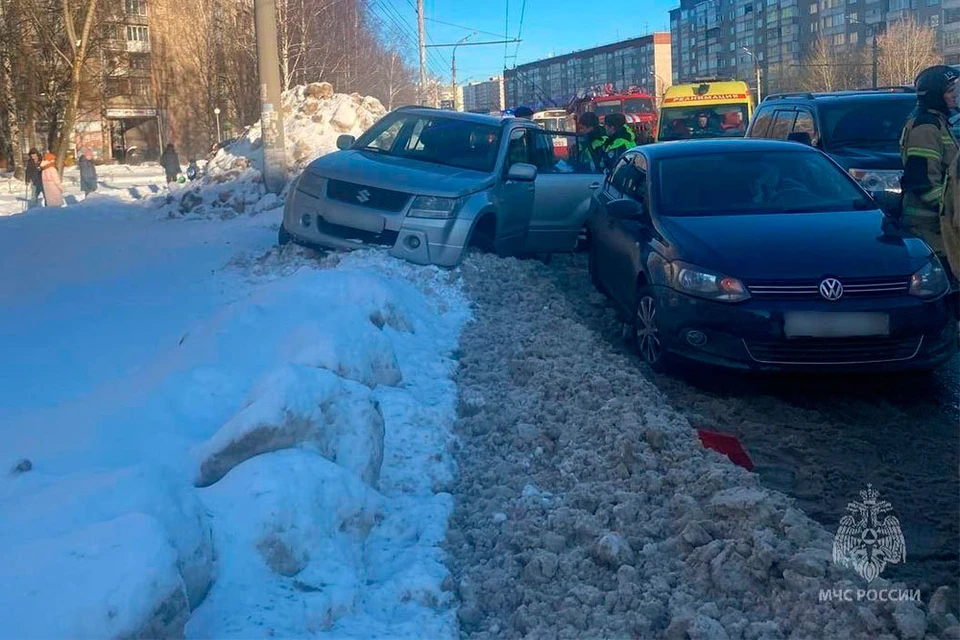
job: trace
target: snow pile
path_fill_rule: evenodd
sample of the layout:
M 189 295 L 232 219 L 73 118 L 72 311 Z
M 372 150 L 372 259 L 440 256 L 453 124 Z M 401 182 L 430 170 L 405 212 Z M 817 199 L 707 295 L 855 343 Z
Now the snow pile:
M 456 619 L 442 584 L 447 575 L 442 547 L 452 503 L 453 462 L 447 450 L 456 404 L 453 351 L 469 313 L 455 276 L 443 270 L 414 268 L 375 251 L 317 263 L 301 252 L 270 251 L 278 220 L 261 217 L 179 224 L 136 216 L 122 207 L 101 211 L 90 205 L 0 220 L 0 248 L 12 277 L 0 282 L 0 357 L 9 375 L 0 392 L 0 433 L 5 443 L 0 463 L 0 577 L 6 588 L 0 627 L 13 637 L 299 637 L 330 629 L 349 638 L 455 636 Z M 67 247 L 50 257 L 42 246 Z
M 790 498 L 761 486 L 758 478 L 701 446 L 693 429 L 644 375 L 640 363 L 606 329 L 620 329 L 613 312 L 591 286 L 583 257 L 554 257 L 554 270 L 535 262 L 473 255 L 462 266 L 466 289 L 475 303 L 476 322 L 467 327 L 461 341 L 457 507 L 448 537 L 462 633 L 473 638 L 742 638 L 750 640 L 789 638 L 958 637 L 955 594 L 941 588 L 929 602 L 821 601 L 821 592 L 868 589 L 859 576 L 830 562 L 833 535 L 797 509 Z M 895 585 L 877 578 L 869 589 L 918 589 L 920 585 Z
M 282 94 L 286 166 L 289 178 L 296 176 L 314 159 L 336 150 L 336 139 L 343 134 L 359 136 L 387 112 L 377 98 L 334 93 L 332 84 L 321 82 L 293 88 Z M 171 197 L 178 203 L 171 213 L 177 215 L 230 217 L 244 213 L 255 213 L 276 207 L 282 202 L 274 194 L 264 194 L 262 183 L 262 132 L 260 121 L 250 127 L 235 141 L 217 152 L 206 165 L 203 177 L 196 182 L 175 187 Z M 157 206 L 170 205 L 166 199 L 157 199 Z

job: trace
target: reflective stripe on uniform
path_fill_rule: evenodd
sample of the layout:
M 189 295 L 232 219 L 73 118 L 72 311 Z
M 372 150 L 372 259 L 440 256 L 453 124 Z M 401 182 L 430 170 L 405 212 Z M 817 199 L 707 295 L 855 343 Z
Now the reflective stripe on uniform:
M 920 196 L 922 201 L 929 203 L 938 203 L 943 195 L 943 185 L 936 187 L 932 188 L 924 194 Z
M 937 150 L 921 147 L 911 147 L 906 149 L 905 155 L 908 157 L 912 156 L 936 160 L 941 160 L 941 155 Z

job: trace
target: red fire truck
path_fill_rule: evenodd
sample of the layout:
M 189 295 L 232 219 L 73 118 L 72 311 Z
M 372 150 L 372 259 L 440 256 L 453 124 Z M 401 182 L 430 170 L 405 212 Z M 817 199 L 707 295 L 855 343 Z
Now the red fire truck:
M 578 117 L 582 114 L 589 111 L 595 112 L 599 116 L 602 123 L 606 115 L 613 113 L 624 113 L 628 125 L 636 134 L 638 143 L 652 142 L 656 137 L 656 133 L 658 117 L 655 97 L 637 88 L 632 88 L 622 92 L 616 92 L 609 86 L 591 92 L 585 96 L 574 101 L 572 110 Z

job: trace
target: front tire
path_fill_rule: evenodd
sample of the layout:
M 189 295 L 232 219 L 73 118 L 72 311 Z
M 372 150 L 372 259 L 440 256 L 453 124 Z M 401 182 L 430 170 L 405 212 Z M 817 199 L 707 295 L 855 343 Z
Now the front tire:
M 643 286 L 638 288 L 636 299 L 636 305 L 633 322 L 634 345 L 638 355 L 655 373 L 662 373 L 668 370 L 671 364 L 671 358 L 664 348 L 660 328 L 660 309 L 655 297 L 649 287 Z

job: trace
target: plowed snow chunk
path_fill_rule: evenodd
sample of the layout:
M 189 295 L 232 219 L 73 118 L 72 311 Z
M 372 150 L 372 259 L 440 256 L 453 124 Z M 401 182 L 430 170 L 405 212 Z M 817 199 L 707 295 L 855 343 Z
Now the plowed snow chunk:
M 199 462 L 196 485 L 204 488 L 218 481 L 237 465 L 257 455 L 304 444 L 316 447 L 320 453 L 348 469 L 372 486 L 377 486 L 382 462 L 384 429 L 382 417 L 367 388 L 345 381 L 330 371 L 301 365 L 288 365 L 269 373 L 255 384 L 243 409 L 229 421 L 209 440 L 196 448 L 194 453 Z
M 106 521 L 116 522 L 131 513 L 149 516 L 164 532 L 164 536 L 176 551 L 175 566 L 181 577 L 191 606 L 196 606 L 206 594 L 213 578 L 214 551 L 211 531 L 201 503 L 192 488 L 184 480 L 167 470 L 137 467 L 104 473 L 79 473 L 56 478 L 41 475 L 25 477 L 16 497 L 5 501 L 0 506 L 0 548 L 13 548 L 39 538 L 59 538 Z M 5 580 L 5 566 L 0 562 L 0 582 Z
M 397 386 L 402 382 L 402 374 L 398 365 L 391 340 L 357 309 L 343 309 L 321 322 L 302 325 L 286 338 L 280 350 L 290 362 L 327 369 L 342 377 L 365 385 L 372 388 L 378 385 Z M 335 334 L 329 331 L 332 322 L 341 330 Z
M 301 636 L 305 627 L 318 630 L 361 608 L 366 579 L 363 573 L 363 542 L 381 515 L 381 497 L 351 472 L 312 451 L 288 450 L 263 455 L 240 464 L 216 484 L 201 491 L 201 497 L 217 523 L 215 531 L 221 573 L 209 596 L 192 616 L 187 632 L 190 637 L 226 637 L 231 629 L 271 628 L 277 637 Z M 296 616 L 280 621 L 275 611 L 288 609 L 291 589 L 276 580 L 277 574 L 296 577 L 307 620 Z
M 58 638 L 181 637 L 190 611 L 186 589 L 177 567 L 178 554 L 168 541 L 167 533 L 156 519 L 141 513 L 130 513 L 113 520 L 98 523 L 61 535 L 32 540 L 16 546 L 0 549 L 0 563 L 5 601 L 0 610 L 0 625 L 4 636 L 15 638 Z

